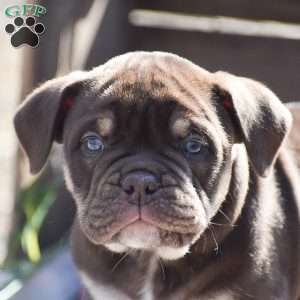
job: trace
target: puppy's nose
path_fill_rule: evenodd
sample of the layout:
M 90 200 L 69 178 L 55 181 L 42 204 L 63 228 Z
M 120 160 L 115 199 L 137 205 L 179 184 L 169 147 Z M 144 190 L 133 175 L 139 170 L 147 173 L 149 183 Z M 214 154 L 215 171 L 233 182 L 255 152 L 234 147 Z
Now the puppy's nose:
M 122 188 L 128 195 L 139 194 L 139 196 L 143 196 L 150 195 L 154 193 L 158 190 L 159 186 L 158 180 L 157 179 L 153 174 L 146 172 L 139 171 L 135 171 L 128 174 L 126 176 L 122 181 L 121 184 Z

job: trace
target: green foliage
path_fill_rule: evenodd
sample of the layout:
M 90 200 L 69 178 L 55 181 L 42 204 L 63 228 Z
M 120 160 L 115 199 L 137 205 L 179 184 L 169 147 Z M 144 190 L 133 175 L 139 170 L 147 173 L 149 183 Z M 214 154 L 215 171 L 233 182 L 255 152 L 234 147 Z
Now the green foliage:
M 55 180 L 47 183 L 46 185 L 41 183 L 37 180 L 30 186 L 21 192 L 16 210 L 17 216 L 19 220 L 19 224 L 16 228 L 16 231 L 13 235 L 11 245 L 12 252 L 10 256 L 10 260 L 13 260 L 20 255 L 20 248 L 23 254 L 25 254 L 29 261 L 35 264 L 39 262 L 41 258 L 41 250 L 39 242 L 39 232 L 44 222 L 48 212 L 56 197 L 56 192 L 61 181 L 59 180 Z
M 20 238 L 21 238 L 21 245 L 23 250 L 27 255 L 30 260 L 34 263 L 36 263 L 40 260 L 41 256 L 41 252 L 38 239 L 38 235 L 41 227 L 49 209 L 55 198 L 56 193 L 55 192 L 56 188 L 54 186 L 49 186 L 49 189 L 40 190 L 34 186 L 25 192 L 25 196 L 22 202 L 23 211 L 25 215 L 25 224 L 22 230 Z

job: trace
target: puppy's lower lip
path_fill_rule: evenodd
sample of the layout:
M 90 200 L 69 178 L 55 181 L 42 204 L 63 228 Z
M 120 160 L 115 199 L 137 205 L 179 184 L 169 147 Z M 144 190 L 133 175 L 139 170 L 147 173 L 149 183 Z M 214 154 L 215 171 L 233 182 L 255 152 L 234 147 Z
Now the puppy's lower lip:
M 119 238 L 120 242 L 125 246 L 138 249 L 145 248 L 147 249 L 159 246 L 160 241 L 159 236 L 159 231 L 157 227 L 143 221 L 138 220 L 128 225 L 120 231 Z
M 145 222 L 141 220 L 137 220 L 137 221 L 131 223 L 121 230 L 129 230 L 133 232 L 139 231 L 143 231 L 145 234 L 146 236 L 150 231 L 154 231 L 152 230 L 157 227 L 149 223 Z

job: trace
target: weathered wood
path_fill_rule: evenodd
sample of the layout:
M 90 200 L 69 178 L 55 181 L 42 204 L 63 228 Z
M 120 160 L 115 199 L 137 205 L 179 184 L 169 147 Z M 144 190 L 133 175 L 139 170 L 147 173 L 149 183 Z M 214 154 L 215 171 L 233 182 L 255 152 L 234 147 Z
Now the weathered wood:
M 194 0 L 190 0 L 186 1 L 182 0 L 168 0 L 160 1 L 138 0 L 136 3 L 136 8 L 140 8 L 158 10 L 162 10 L 182 13 L 193 14 L 229 16 L 243 18 L 258 20 L 264 19 L 265 20 L 275 20 L 287 22 L 300 22 L 300 2 L 296 0 L 263 0 L 259 1 L 239 0 L 212 0 L 208 1 Z

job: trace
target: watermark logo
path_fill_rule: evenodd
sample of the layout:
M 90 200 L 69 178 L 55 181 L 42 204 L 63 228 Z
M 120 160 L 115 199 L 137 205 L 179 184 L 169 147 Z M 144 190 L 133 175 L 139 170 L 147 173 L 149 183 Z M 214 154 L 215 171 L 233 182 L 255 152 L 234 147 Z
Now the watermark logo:
M 45 27 L 41 22 L 37 22 L 37 18 L 43 15 L 47 12 L 46 8 L 40 5 L 26 4 L 21 5 L 16 5 L 5 8 L 5 15 L 13 20 L 5 26 L 5 30 L 10 36 L 11 45 L 16 48 L 20 46 L 25 45 L 32 47 L 37 47 L 39 44 L 40 36 L 45 32 Z

